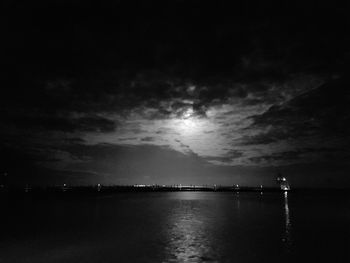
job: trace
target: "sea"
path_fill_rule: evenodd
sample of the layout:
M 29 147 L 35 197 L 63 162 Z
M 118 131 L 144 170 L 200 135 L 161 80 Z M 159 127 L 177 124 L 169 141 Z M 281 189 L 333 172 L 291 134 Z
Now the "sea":
M 140 192 L 67 196 L 63 195 L 47 196 L 22 195 L 16 198 L 1 196 L 0 206 L 0 262 L 31 262 L 40 263 L 63 262 L 67 263 L 98 262 L 106 263 L 111 262 L 238 262 L 350 262 L 350 195 L 345 193 L 325 192 L 198 192 L 177 191 L 179 192 Z

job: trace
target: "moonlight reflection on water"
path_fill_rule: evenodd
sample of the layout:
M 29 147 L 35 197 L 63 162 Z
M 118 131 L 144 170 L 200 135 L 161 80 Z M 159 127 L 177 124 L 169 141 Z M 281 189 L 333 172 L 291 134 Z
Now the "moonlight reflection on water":
M 348 195 L 338 195 L 303 193 L 258 193 L 242 192 L 238 194 L 217 192 L 192 192 L 180 191 L 164 193 L 124 193 L 94 197 L 76 197 L 71 199 L 54 197 L 47 199 L 28 199 L 29 195 L 10 201 L 9 206 L 4 206 L 4 212 L 0 222 L 4 226 L 0 241 L 1 253 L 0 262 L 63 262 L 67 263 L 88 262 L 213 262 L 227 263 L 236 262 L 241 263 L 262 262 L 266 259 L 270 262 L 333 262 L 334 255 L 340 255 L 340 258 L 349 258 L 348 248 L 349 224 L 349 204 L 350 200 Z
M 216 262 L 217 252 L 213 243 L 213 238 L 210 232 L 210 227 L 212 216 L 207 214 L 204 214 L 202 208 L 191 200 L 194 196 L 193 193 L 183 193 L 182 198 L 179 202 L 178 206 L 174 208 L 170 217 L 168 234 L 169 242 L 166 248 L 168 256 L 168 262 Z

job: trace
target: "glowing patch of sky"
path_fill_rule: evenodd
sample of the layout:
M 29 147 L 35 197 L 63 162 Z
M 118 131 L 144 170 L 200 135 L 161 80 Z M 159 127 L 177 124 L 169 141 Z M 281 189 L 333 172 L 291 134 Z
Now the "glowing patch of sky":
M 198 114 L 194 108 L 195 99 L 175 99 L 160 101 L 159 106 L 171 114 L 164 114 L 159 108 L 149 106 L 145 104 L 131 110 L 126 116 L 114 115 L 104 116 L 117 121 L 118 125 L 116 131 L 107 133 L 91 132 L 84 134 L 84 139 L 90 144 L 107 143 L 123 145 L 133 145 L 148 144 L 160 146 L 167 146 L 177 151 L 187 154 L 195 154 L 212 163 L 224 165 L 253 165 L 252 159 L 261 156 L 276 154 L 293 149 L 287 141 L 282 140 L 276 143 L 247 145 L 241 143 L 244 137 L 267 133 L 271 127 L 250 127 L 253 122 L 252 116 L 260 115 L 267 111 L 271 106 L 282 103 L 300 94 L 301 90 L 306 90 L 298 86 L 299 81 L 295 81 L 278 94 L 274 85 L 263 96 L 272 98 L 258 103 L 249 103 L 253 100 L 259 99 L 259 93 L 250 93 L 245 97 L 233 97 L 223 100 L 214 100 L 205 109 L 204 114 Z M 200 89 L 190 85 L 187 89 L 187 94 L 193 94 Z M 318 82 L 311 78 L 308 90 L 314 88 Z M 258 165 L 272 165 L 263 160 Z

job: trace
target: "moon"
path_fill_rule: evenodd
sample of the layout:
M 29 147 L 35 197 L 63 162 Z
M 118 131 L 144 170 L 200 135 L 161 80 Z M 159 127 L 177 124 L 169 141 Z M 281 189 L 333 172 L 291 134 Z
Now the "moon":
M 194 112 L 192 108 L 190 108 L 185 111 L 184 112 L 180 118 L 176 121 L 176 126 L 178 131 L 184 136 L 190 136 L 198 133 L 199 131 L 200 133 L 200 120 L 198 117 L 194 116 Z

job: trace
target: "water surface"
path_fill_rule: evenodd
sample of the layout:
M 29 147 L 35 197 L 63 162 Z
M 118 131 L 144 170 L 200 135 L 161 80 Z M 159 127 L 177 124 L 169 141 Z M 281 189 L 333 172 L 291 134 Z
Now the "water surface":
M 149 193 L 120 193 L 111 195 L 66 197 L 62 195 L 48 198 L 30 196 L 13 199 L 2 199 L 0 250 L 0 262 L 169 262 L 293 262 L 309 260 L 313 261 L 346 262 L 350 257 L 349 246 L 350 198 L 346 195 L 294 193 L 263 193 L 179 192 L 151 192 Z

